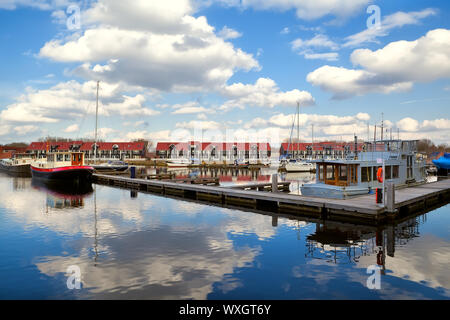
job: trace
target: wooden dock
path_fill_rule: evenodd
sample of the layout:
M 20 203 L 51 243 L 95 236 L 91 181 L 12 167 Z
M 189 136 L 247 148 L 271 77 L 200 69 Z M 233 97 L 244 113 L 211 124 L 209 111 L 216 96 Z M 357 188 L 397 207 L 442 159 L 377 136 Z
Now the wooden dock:
M 373 222 L 377 222 L 395 217 L 401 213 L 411 213 L 441 203 L 446 203 L 450 201 L 450 180 L 445 180 L 413 187 L 395 190 L 395 212 L 388 212 L 384 206 L 375 203 L 375 195 L 366 195 L 343 200 L 301 196 L 280 192 L 286 188 L 286 182 L 279 182 L 277 192 L 270 192 L 251 190 L 245 190 L 251 185 L 231 186 L 210 186 L 158 180 L 136 179 L 125 177 L 98 174 L 94 174 L 94 182 L 101 184 L 112 185 L 130 189 L 138 190 L 171 196 L 187 197 L 191 199 L 207 201 L 212 204 L 227 204 L 242 207 L 252 207 L 267 210 L 322 218 L 337 217 L 347 221 L 354 221 L 369 220 Z

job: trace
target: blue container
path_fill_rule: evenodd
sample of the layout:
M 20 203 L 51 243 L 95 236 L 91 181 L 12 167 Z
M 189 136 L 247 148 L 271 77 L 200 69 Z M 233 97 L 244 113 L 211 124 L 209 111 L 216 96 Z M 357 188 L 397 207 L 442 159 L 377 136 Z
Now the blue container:
M 134 178 L 132 179 L 136 178 L 136 167 L 132 166 L 131 168 L 130 166 L 130 178 Z

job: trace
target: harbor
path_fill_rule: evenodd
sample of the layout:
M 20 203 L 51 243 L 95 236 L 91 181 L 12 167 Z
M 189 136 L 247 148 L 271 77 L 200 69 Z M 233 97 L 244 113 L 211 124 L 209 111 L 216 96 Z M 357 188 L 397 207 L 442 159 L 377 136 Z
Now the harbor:
M 444 204 L 450 202 L 450 180 L 439 181 L 422 185 L 395 190 L 394 198 L 395 202 L 388 208 L 377 204 L 374 195 L 366 195 L 343 200 L 335 199 L 327 199 L 295 195 L 283 193 L 291 182 L 278 182 L 275 174 L 273 183 L 259 183 L 226 187 L 206 186 L 198 184 L 184 183 L 178 183 L 170 179 L 166 181 L 160 181 L 153 179 L 136 179 L 125 177 L 97 174 L 92 175 L 96 183 L 127 188 L 140 191 L 147 191 L 164 195 L 177 195 L 181 198 L 188 198 L 196 200 L 207 200 L 213 204 L 239 204 L 245 207 L 251 206 L 257 208 L 274 208 L 280 211 L 290 211 L 300 215 L 311 215 L 317 218 L 337 218 L 349 220 L 353 219 L 359 221 L 364 220 L 370 223 L 376 223 L 394 217 L 400 213 L 414 212 L 438 204 Z M 267 191 L 255 191 L 250 189 L 267 189 Z
M 36 183 L 30 178 L 11 177 L 0 173 L 0 226 L 2 283 L 1 297 L 21 299 L 113 299 L 144 296 L 151 299 L 232 299 L 251 296 L 257 299 L 307 298 L 312 296 L 327 299 L 337 296 L 347 299 L 377 299 L 414 297 L 420 299 L 448 299 L 447 261 L 436 257 L 449 255 L 447 224 L 449 215 L 448 206 L 443 202 L 375 224 L 322 217 L 318 215 L 299 215 L 297 211 L 283 211 L 265 206 L 243 206 L 238 203 L 215 203 L 207 199 L 194 199 L 187 194 L 149 192 L 128 187 L 97 184 L 85 189 L 56 188 Z M 70 265 L 78 265 L 83 273 L 81 290 L 67 290 L 65 272 Z M 382 290 L 369 290 L 366 286 L 366 267 L 377 264 L 381 269 Z M 34 206 L 25 205 L 31 197 Z M 401 268 L 406 262 L 409 268 Z

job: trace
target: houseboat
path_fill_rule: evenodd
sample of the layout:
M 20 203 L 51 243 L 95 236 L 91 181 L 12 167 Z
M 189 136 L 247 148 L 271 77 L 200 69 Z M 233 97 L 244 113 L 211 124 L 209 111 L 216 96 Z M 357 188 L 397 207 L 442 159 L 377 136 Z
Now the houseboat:
M 84 152 L 52 152 L 47 154 L 46 161 L 36 161 L 31 164 L 31 169 L 32 177 L 48 181 L 53 181 L 82 182 L 89 182 L 94 171 L 93 167 L 84 165 Z
M 420 158 L 417 153 L 417 140 L 404 141 L 400 140 L 385 140 L 365 144 L 362 152 L 355 151 L 343 159 L 337 160 L 328 160 L 324 159 L 311 161 L 316 164 L 316 183 L 312 184 L 304 184 L 301 188 L 302 195 L 329 198 L 333 198 L 342 199 L 353 196 L 371 193 L 374 189 L 383 187 L 382 181 L 394 183 L 396 187 L 425 183 L 426 179 L 425 160 Z M 382 171 L 378 171 L 381 167 Z M 380 180 L 380 172 L 382 175 Z
M 35 159 L 33 155 L 26 153 L 16 153 L 13 158 L 9 159 L 4 159 L 0 160 L 0 171 L 6 172 L 10 174 L 29 175 L 31 174 L 30 167 L 31 164 Z

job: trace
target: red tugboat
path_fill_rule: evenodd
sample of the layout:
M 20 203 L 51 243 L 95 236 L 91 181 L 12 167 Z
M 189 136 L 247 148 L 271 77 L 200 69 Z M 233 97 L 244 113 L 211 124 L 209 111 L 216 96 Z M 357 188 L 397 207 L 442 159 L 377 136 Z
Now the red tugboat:
M 84 182 L 90 182 L 94 171 L 94 167 L 86 166 L 84 164 L 84 152 L 53 152 L 48 154 L 46 160 L 32 163 L 31 166 L 32 177 L 48 181 L 62 181 L 83 183 Z

